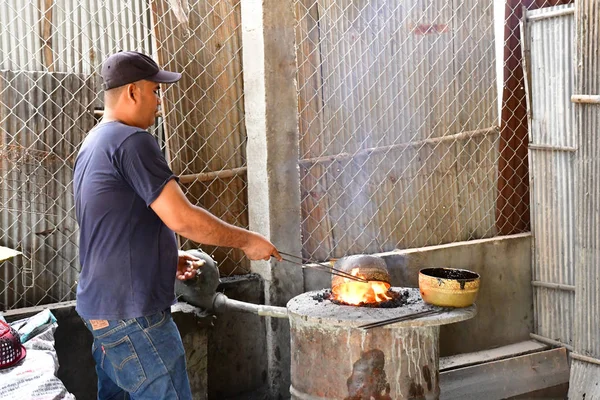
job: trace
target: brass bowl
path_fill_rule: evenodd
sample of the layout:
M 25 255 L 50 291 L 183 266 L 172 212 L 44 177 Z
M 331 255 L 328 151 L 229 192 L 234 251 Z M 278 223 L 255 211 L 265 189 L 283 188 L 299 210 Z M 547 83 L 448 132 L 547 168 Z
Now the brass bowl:
M 334 268 L 352 274 L 353 271 L 358 272 L 359 276 L 369 281 L 377 281 L 389 284 L 390 282 L 390 276 L 385 262 L 381 257 L 370 255 L 353 255 L 341 258 L 335 261 Z M 332 280 L 331 284 L 333 288 L 341 284 L 347 283 L 348 279 L 336 275 L 332 275 Z
M 480 275 L 470 270 L 447 268 L 426 268 L 419 271 L 419 287 L 421 296 L 425 302 L 433 305 L 447 307 L 467 307 L 473 304 L 477 297 L 480 283 Z

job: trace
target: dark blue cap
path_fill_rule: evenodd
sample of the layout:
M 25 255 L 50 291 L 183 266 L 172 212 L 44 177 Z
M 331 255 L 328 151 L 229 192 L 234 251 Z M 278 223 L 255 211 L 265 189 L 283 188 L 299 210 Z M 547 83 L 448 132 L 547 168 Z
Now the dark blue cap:
M 173 83 L 178 81 L 181 77 L 181 73 L 172 72 L 161 70 L 152 58 L 144 54 L 133 51 L 122 51 L 108 57 L 102 65 L 101 74 L 103 81 L 103 89 L 107 90 L 121 86 L 141 80 L 146 80 L 159 83 Z

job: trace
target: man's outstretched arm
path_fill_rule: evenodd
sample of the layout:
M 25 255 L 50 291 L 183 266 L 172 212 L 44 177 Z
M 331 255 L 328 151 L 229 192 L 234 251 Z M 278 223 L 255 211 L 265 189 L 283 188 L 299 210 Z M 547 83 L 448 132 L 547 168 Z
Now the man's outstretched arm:
M 191 204 L 184 194 L 176 180 L 172 179 L 166 184 L 161 193 L 150 205 L 150 206 L 163 222 L 172 230 L 182 236 L 201 244 L 239 248 L 252 260 L 267 260 L 272 256 L 281 261 L 281 257 L 274 245 L 261 235 L 229 224 L 216 217 L 206 210 Z

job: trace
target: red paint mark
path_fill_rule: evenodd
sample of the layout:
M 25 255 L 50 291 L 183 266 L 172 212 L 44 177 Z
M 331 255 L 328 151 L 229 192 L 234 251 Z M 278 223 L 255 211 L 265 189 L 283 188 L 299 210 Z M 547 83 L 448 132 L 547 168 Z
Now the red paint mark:
M 411 28 L 412 32 L 416 35 L 422 35 L 435 34 L 446 33 L 450 31 L 449 25 L 445 24 L 419 24 Z
M 17 373 L 16 375 L 19 376 L 29 374 L 35 372 L 31 369 L 27 369 L 29 370 L 22 371 Z

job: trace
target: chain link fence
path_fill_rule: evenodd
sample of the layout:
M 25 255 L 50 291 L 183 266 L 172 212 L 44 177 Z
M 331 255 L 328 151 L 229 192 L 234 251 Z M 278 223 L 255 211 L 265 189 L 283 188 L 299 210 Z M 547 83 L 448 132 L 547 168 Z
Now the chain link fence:
M 21 251 L 23 255 L 0 263 L 0 309 L 23 307 L 74 299 L 79 271 L 77 226 L 72 195 L 72 177 L 74 160 L 82 140 L 103 115 L 103 98 L 99 73 L 101 62 L 109 55 L 120 50 L 135 50 L 151 54 L 162 66 L 185 73 L 181 83 L 164 89 L 162 114 L 153 130 L 174 172 L 180 175 L 184 190 L 193 203 L 204 207 L 231 224 L 248 227 L 245 167 L 245 135 L 242 82 L 240 9 L 238 0 L 185 1 L 149 0 L 114 1 L 110 0 L 0 0 L 0 230 L 0 245 Z M 246 273 L 250 266 L 239 251 L 207 248 L 219 262 L 222 275 Z M 196 247 L 194 243 L 181 241 L 182 248 Z
M 158 63 L 168 69 L 183 72 L 183 77 L 177 84 L 166 87 L 163 93 L 165 152 L 175 174 L 180 175 L 180 181 L 188 197 L 193 204 L 200 205 L 227 222 L 248 229 L 248 206 L 247 193 L 244 109 L 241 34 L 241 13 L 239 0 L 199 0 L 177 1 L 153 0 L 154 32 Z M 202 247 L 218 261 L 221 274 L 225 276 L 248 273 L 251 266 L 241 250 L 216 247 Z M 184 240 L 182 248 L 192 248 L 199 245 Z
M 359 253 L 371 253 L 495 236 L 529 230 L 526 122 L 522 84 L 510 82 L 520 70 L 518 7 L 508 14 L 505 34 L 503 127 L 499 129 L 494 3 L 482 0 L 445 2 L 440 0 L 294 0 L 296 15 L 303 249 L 305 257 L 321 260 Z M 248 227 L 248 211 L 244 111 L 240 0 L 0 0 L 0 245 L 23 251 L 23 256 L 0 263 L 0 309 L 14 308 L 74 299 L 78 270 L 78 235 L 71 189 L 73 162 L 81 141 L 102 115 L 102 96 L 98 71 L 103 58 L 119 50 L 136 50 L 152 54 L 161 66 L 184 73 L 180 83 L 162 89 L 163 107 L 154 132 L 190 200 L 234 225 Z M 238 250 L 209 247 L 224 276 L 247 273 L 250 265 Z M 182 240 L 183 249 L 197 246 Z
M 363 252 L 373 253 L 495 236 L 499 231 L 496 218 L 500 133 L 498 127 L 498 105 L 493 2 L 404 1 L 298 0 L 296 4 L 298 25 L 299 105 L 300 121 L 304 252 L 310 259 L 325 259 Z
M 321 260 L 359 253 L 374 253 L 524 232 L 530 229 L 527 113 L 520 41 L 520 22 L 523 10 L 563 4 L 570 1 L 543 0 L 526 2 L 520 0 L 448 2 L 439 0 L 413 1 L 296 0 L 297 34 L 298 90 L 300 126 L 300 154 L 304 257 Z M 503 90 L 498 93 L 497 82 Z

